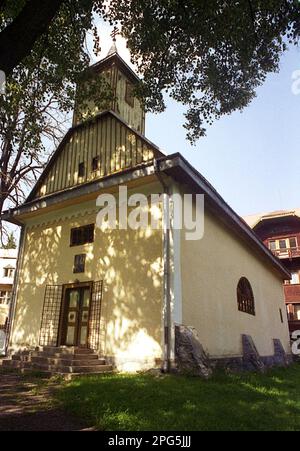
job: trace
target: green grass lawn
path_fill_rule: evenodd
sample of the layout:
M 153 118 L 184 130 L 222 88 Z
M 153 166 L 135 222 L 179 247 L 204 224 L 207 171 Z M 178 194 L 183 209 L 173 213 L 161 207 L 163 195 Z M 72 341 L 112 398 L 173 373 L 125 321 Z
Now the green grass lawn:
M 54 396 L 67 411 L 87 420 L 101 430 L 115 431 L 128 430 L 134 431 L 147 430 L 275 430 L 300 430 L 300 365 L 296 364 L 288 369 L 276 369 L 264 375 L 258 374 L 226 375 L 220 373 L 207 382 L 198 378 L 166 375 L 161 377 L 155 377 L 148 375 L 107 375 L 78 379 L 62 385 Z

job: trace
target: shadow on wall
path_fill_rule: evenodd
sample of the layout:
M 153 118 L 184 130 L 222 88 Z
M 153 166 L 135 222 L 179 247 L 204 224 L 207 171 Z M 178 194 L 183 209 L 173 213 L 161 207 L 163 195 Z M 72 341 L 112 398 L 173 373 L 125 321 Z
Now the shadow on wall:
M 100 264 L 100 272 L 105 275 L 105 288 L 103 303 L 103 318 L 107 321 L 102 330 L 106 332 L 105 342 L 106 347 L 103 351 L 105 355 L 115 355 L 119 359 L 131 357 L 135 359 L 146 359 L 154 356 L 161 357 L 161 349 L 160 345 L 162 336 L 161 317 L 162 308 L 161 304 L 162 294 L 162 266 L 161 231 L 146 230 L 105 232 L 97 231 L 97 235 L 101 237 L 101 247 L 95 249 L 95 256 Z M 107 251 L 102 253 L 102 249 Z
M 62 239 L 62 225 L 49 227 L 44 226 L 38 229 L 32 229 L 26 231 L 25 243 L 23 261 L 20 271 L 16 310 L 14 322 L 13 338 L 13 344 L 22 345 L 38 345 L 39 333 L 44 298 L 45 286 L 59 283 L 59 270 L 58 266 L 61 265 L 63 256 Z
M 102 309 L 101 342 L 101 351 L 108 355 L 116 355 L 120 358 L 130 355 L 136 359 L 156 356 L 160 358 L 161 352 L 160 346 L 162 330 L 161 325 L 162 275 L 162 247 L 161 230 L 142 229 L 136 230 L 101 230 L 96 227 L 94 243 L 81 246 L 69 247 L 70 229 L 95 222 L 95 215 L 84 215 L 80 218 L 65 219 L 58 224 L 46 225 L 33 228 L 27 232 L 23 266 L 20 275 L 20 285 L 14 330 L 14 342 L 20 345 L 37 345 L 46 285 L 70 283 L 75 281 L 104 280 L 104 289 Z M 84 274 L 73 274 L 74 255 L 86 253 L 86 266 Z

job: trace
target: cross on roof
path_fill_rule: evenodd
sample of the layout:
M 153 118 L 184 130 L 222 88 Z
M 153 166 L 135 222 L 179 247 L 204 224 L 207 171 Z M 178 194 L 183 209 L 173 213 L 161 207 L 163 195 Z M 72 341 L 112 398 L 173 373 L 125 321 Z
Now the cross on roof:
M 111 35 L 113 42 L 116 42 L 116 38 L 117 36 L 120 32 L 118 28 L 118 27 L 115 26 L 111 34 Z

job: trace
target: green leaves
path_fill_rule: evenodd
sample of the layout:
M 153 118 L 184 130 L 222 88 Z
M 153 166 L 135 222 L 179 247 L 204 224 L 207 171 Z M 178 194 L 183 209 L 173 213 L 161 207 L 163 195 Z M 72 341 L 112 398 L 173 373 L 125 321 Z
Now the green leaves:
M 86 45 L 86 32 L 91 28 L 93 21 L 93 7 L 103 3 L 90 0 L 66 0 L 55 19 L 51 23 L 46 34 L 42 35 L 36 42 L 29 55 L 12 72 L 7 78 L 6 95 L 0 97 L 0 179 L 1 209 L 17 205 L 27 196 L 28 190 L 43 168 L 48 158 L 50 146 L 52 150 L 65 132 L 66 116 L 74 107 L 76 92 L 76 84 L 82 81 L 84 72 L 89 65 L 90 59 Z M 77 101 L 88 98 L 93 99 L 97 102 L 102 98 L 107 98 L 107 91 L 103 92 L 103 82 L 99 80 L 93 84 L 93 89 L 89 86 L 84 85 L 78 92 Z M 14 19 L 25 3 L 21 0 L 12 2 L 6 1 L 5 7 L 0 16 L 0 30 Z
M 188 138 L 192 143 L 205 134 L 206 126 L 223 115 L 244 108 L 254 98 L 256 88 L 263 83 L 268 72 L 277 71 L 281 53 L 286 50 L 286 38 L 295 43 L 299 37 L 299 2 L 294 0 L 245 0 L 225 2 L 220 0 L 187 0 L 183 2 L 179 0 L 112 0 L 110 7 L 110 17 L 121 22 L 123 35 L 127 38 L 133 61 L 143 76 L 143 84 L 139 89 L 148 111 L 161 112 L 165 107 L 161 92 L 167 92 L 173 99 L 187 106 L 185 127 L 188 131 Z

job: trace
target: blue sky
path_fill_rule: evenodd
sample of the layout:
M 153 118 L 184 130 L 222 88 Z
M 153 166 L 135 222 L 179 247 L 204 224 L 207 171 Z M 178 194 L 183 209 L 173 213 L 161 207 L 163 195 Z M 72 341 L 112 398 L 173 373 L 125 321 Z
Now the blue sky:
M 238 112 L 223 118 L 207 129 L 207 136 L 199 140 L 195 147 L 191 146 L 185 138 L 185 129 L 182 128 L 184 108 L 173 101 L 169 101 L 167 111 L 159 115 L 148 115 L 146 123 L 146 135 L 158 145 L 168 154 L 175 152 L 181 152 L 214 186 L 224 198 L 240 215 L 244 215 L 280 209 L 291 209 L 300 206 L 300 96 L 292 93 L 292 73 L 300 68 L 300 49 L 293 48 L 282 57 L 279 74 L 269 74 L 265 83 L 257 92 L 257 98 L 242 113 Z
M 300 48 L 293 47 L 282 57 L 279 73 L 269 75 L 264 85 L 257 90 L 257 97 L 242 113 L 238 112 L 222 118 L 207 129 L 207 136 L 199 140 L 195 146 L 191 146 L 185 136 L 186 131 L 182 126 L 185 120 L 183 116 L 185 109 L 174 101 L 167 101 L 168 108 L 164 113 L 157 115 L 148 114 L 146 120 L 146 136 L 159 146 L 167 154 L 180 152 L 210 181 L 223 197 L 241 216 L 245 215 L 281 209 L 300 208 L 300 95 L 292 94 L 292 74 L 296 71 L 300 71 Z M 105 57 L 112 43 L 110 35 L 112 28 L 102 20 L 98 22 L 102 51 L 98 58 L 92 57 L 92 62 Z M 117 45 L 120 54 L 130 66 L 130 54 L 124 38 L 118 36 Z M 89 46 L 92 49 L 92 36 L 88 36 Z

